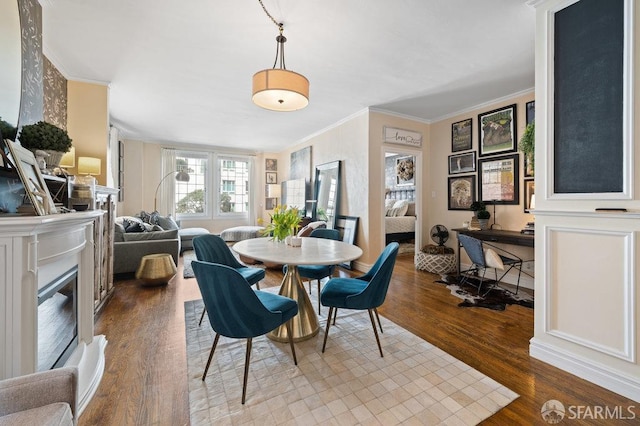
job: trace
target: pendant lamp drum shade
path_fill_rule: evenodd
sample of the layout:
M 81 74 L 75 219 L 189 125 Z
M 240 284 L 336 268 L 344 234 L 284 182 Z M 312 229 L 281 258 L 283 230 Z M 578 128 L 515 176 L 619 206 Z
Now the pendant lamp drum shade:
M 305 108 L 309 102 L 309 82 L 307 78 L 300 74 L 289 70 L 273 68 L 260 71 L 254 74 L 253 79 L 253 94 L 252 99 L 255 104 L 266 109 L 278 111 L 293 111 Z

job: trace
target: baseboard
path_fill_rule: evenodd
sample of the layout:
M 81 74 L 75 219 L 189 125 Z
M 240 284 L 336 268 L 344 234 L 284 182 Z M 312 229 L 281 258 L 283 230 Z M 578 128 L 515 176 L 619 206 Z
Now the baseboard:
M 548 344 L 533 337 L 530 342 L 530 356 L 552 365 L 611 391 L 640 403 L 640 381 L 629 377 L 628 374 L 615 370 L 609 367 L 578 356 L 573 353 Z

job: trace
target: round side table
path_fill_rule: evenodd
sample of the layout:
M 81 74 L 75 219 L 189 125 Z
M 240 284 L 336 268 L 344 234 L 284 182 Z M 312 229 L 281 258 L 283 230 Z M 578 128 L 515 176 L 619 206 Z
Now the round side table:
M 156 254 L 146 255 L 142 257 L 140 264 L 136 272 L 135 277 L 143 282 L 144 285 L 150 285 L 148 286 L 163 284 L 167 284 L 169 280 L 175 276 L 177 269 L 175 264 L 171 255 L 166 253 Z

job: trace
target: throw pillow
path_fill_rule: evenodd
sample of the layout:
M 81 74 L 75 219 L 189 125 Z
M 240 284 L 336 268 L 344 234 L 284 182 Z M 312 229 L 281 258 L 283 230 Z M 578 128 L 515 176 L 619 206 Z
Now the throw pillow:
M 388 210 L 392 208 L 396 201 L 397 200 L 393 199 L 389 198 L 390 199 L 385 199 L 385 210 Z
M 415 203 L 416 202 L 409 202 L 407 211 L 406 211 L 405 215 L 408 216 L 416 216 Z
M 158 215 L 157 222 L 157 224 L 165 230 L 179 229 L 178 225 L 172 217 L 171 215 L 167 216 L 162 216 Z
M 138 222 L 132 222 L 126 221 L 124 222 L 125 226 L 125 232 L 128 233 L 138 233 L 145 232 L 145 229 L 143 224 Z
M 392 208 L 396 210 L 396 214 L 393 216 L 405 216 L 406 213 L 409 207 L 409 201 L 407 200 L 399 200 L 394 203 L 394 204 Z
M 504 265 L 500 257 L 497 252 L 490 248 L 484 248 L 484 254 L 486 266 L 490 268 L 494 268 L 504 270 Z

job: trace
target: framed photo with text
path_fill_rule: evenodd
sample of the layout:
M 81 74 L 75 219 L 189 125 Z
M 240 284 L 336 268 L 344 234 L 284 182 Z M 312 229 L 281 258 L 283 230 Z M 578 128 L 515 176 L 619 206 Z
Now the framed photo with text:
M 448 177 L 448 210 L 469 210 L 471 204 L 476 198 L 476 175 L 470 175 L 466 176 Z
M 516 105 L 514 104 L 484 113 L 478 115 L 479 145 L 479 157 L 508 152 L 515 152 L 517 148 L 517 144 L 516 131 L 517 127 L 516 116 Z
M 479 184 L 479 200 L 485 202 L 490 201 L 495 204 L 508 204 L 519 205 L 519 155 L 516 154 L 509 155 L 478 160 Z
M 465 153 L 452 155 L 448 156 L 449 162 L 449 174 L 471 173 L 476 171 L 476 152 L 474 151 Z
M 456 152 L 461 151 L 468 150 L 472 148 L 472 119 L 470 118 L 452 124 L 452 134 L 451 136 L 452 140 L 451 144 L 452 148 L 452 152 Z

